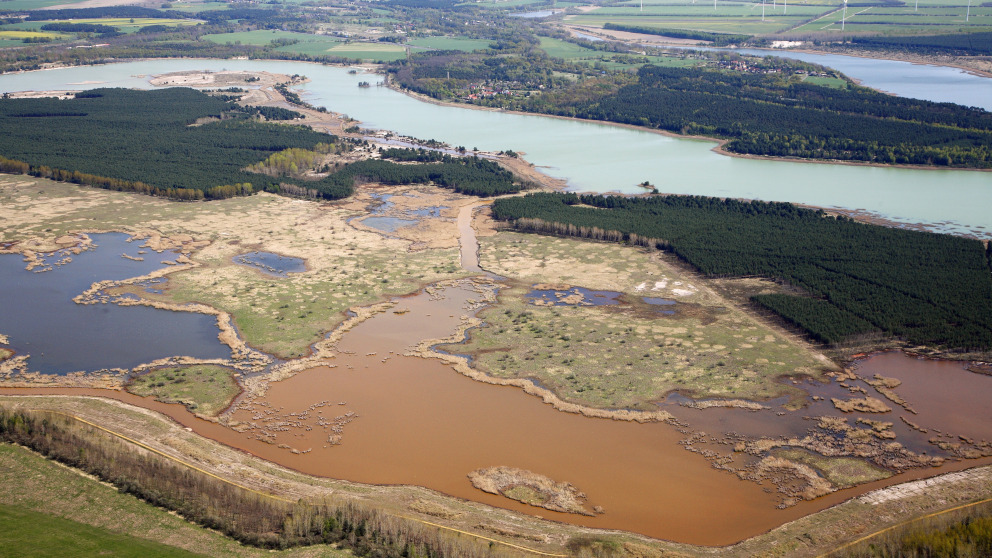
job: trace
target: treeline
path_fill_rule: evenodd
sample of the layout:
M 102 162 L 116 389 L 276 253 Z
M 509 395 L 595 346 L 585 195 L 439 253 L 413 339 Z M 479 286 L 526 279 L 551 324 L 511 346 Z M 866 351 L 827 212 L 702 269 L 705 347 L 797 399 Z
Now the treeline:
M 603 25 L 603 29 L 655 35 L 673 38 L 710 41 L 716 46 L 740 45 L 745 43 L 753 37 L 748 35 L 720 33 L 680 29 L 668 29 L 611 23 L 607 22 Z
M 330 184 L 345 184 L 352 185 L 356 182 L 372 182 L 390 185 L 413 184 L 431 184 L 463 194 L 484 197 L 501 195 L 519 192 L 523 186 L 515 181 L 512 173 L 504 169 L 496 162 L 476 157 L 454 157 L 447 155 L 439 162 L 416 164 L 401 164 L 388 161 L 372 159 L 348 164 L 321 181 Z
M 730 138 L 725 148 L 733 152 L 764 155 L 864 161 L 868 162 L 954 166 L 974 168 L 992 168 L 992 113 L 947 103 L 938 103 L 890 96 L 864 88 L 838 90 L 802 83 L 789 82 L 774 74 L 742 74 L 694 68 L 666 68 L 646 66 L 639 69 L 637 82 L 622 87 L 613 95 L 568 105 L 541 106 L 536 99 L 534 107 L 557 114 L 639 125 L 681 133 Z
M 861 47 L 887 49 L 895 49 L 923 54 L 983 55 L 992 55 L 992 32 L 967 33 L 938 35 L 903 36 L 852 37 L 851 42 L 855 45 Z
M 119 33 L 115 27 L 101 24 L 57 22 L 43 25 L 39 29 L 46 31 L 52 31 L 74 33 L 88 33 L 111 34 L 117 34 Z
M 0 407 L 0 442 L 14 443 L 31 449 L 51 459 L 86 472 L 154 505 L 174 511 L 188 520 L 217 531 L 248 545 L 272 549 L 315 544 L 334 544 L 350 550 L 356 555 L 380 557 L 437 556 L 496 557 L 505 555 L 500 550 L 468 538 L 448 536 L 438 529 L 386 514 L 358 503 L 339 501 L 331 497 L 302 499 L 294 503 L 269 497 L 228 483 L 147 452 L 137 452 L 123 441 L 63 416 L 39 411 L 18 411 Z
M 304 118 L 304 115 L 300 112 L 280 107 L 264 106 L 246 106 L 244 111 L 250 114 L 257 114 L 263 117 L 267 120 L 284 121 Z
M 438 162 L 452 159 L 452 157 L 440 151 L 420 148 L 415 149 L 407 148 L 388 148 L 384 149 L 380 148 L 380 158 L 403 162 Z
M 939 558 L 975 558 L 992 556 L 992 505 L 985 503 L 958 511 L 926 518 L 922 520 L 888 529 L 852 547 L 824 555 L 833 558 L 879 558 L 902 557 Z
M 30 174 L 118 190 L 139 192 L 191 200 L 222 196 L 229 192 L 243 193 L 276 188 L 279 181 L 272 177 L 249 172 L 245 168 L 273 154 L 292 147 L 308 149 L 334 138 L 307 128 L 258 122 L 241 113 L 236 105 L 188 88 L 176 88 L 154 91 L 137 91 L 121 89 L 99 89 L 77 94 L 76 99 L 0 99 L 0 155 L 21 163 L 19 173 L 28 164 Z M 197 121 L 214 120 L 194 126 Z
M 855 335 L 879 332 L 916 344 L 968 350 L 992 348 L 992 282 L 988 250 L 980 241 L 951 236 L 868 225 L 783 203 L 753 202 L 692 196 L 655 196 L 648 198 L 562 194 L 533 194 L 494 201 L 493 216 L 525 231 L 588 237 L 667 249 L 708 276 L 762 276 L 786 282 L 810 294 L 811 299 L 784 295 L 758 296 L 754 300 L 806 330 L 812 338 L 827 344 L 841 343 Z

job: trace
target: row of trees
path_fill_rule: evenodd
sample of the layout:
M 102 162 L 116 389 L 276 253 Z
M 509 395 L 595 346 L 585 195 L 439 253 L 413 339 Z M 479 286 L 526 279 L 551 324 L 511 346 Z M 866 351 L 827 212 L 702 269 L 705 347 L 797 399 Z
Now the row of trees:
M 883 36 L 871 37 L 856 36 L 851 39 L 851 43 L 859 47 L 875 49 L 895 49 L 923 54 L 983 55 L 992 55 L 992 32 L 980 32 L 939 35 Z
M 810 293 L 812 300 L 788 296 L 759 297 L 755 300 L 805 329 L 812 337 L 826 343 L 836 343 L 852 335 L 877 331 L 915 343 L 959 349 L 992 349 L 992 266 L 988 248 L 977 240 L 863 224 L 783 203 L 751 202 L 692 196 L 656 196 L 649 198 L 563 194 L 531 194 L 524 197 L 500 199 L 493 204 L 493 217 L 512 223 L 523 230 L 590 237 L 668 249 L 709 276 L 762 276 L 784 281 Z M 534 219 L 547 223 L 535 227 Z
M 389 161 L 372 159 L 352 163 L 341 168 L 323 180 L 313 184 L 325 182 L 337 184 L 347 183 L 353 185 L 355 181 L 380 183 L 389 185 L 412 184 L 431 184 L 467 195 L 482 196 L 495 196 L 519 192 L 523 186 L 515 180 L 513 174 L 499 166 L 496 162 L 476 157 L 453 157 L 446 155 L 438 162 L 415 164 L 400 164 Z
M 136 452 L 122 441 L 63 416 L 36 411 L 19 411 L 0 407 L 0 441 L 22 445 L 60 462 L 82 470 L 116 486 L 120 491 L 134 495 L 155 505 L 177 512 L 188 520 L 218 531 L 245 544 L 266 548 L 279 548 L 315 544 L 335 544 L 351 550 L 355 555 L 380 557 L 433 556 L 504 557 L 502 551 L 463 537 L 451 537 L 436 529 L 383 513 L 355 502 L 338 501 L 332 498 L 302 499 L 294 503 L 264 496 L 179 465 L 151 453 Z

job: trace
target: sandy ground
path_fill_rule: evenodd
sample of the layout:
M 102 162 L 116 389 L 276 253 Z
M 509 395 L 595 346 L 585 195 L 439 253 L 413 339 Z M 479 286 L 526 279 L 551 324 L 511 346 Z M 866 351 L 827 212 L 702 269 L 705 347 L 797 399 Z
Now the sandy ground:
M 665 45 L 705 45 L 709 43 L 704 41 L 666 37 L 657 35 L 613 30 L 604 29 L 599 27 L 576 25 L 564 25 L 563 27 L 573 34 L 577 32 L 602 38 L 606 40 L 612 40 L 626 42 L 664 46 Z

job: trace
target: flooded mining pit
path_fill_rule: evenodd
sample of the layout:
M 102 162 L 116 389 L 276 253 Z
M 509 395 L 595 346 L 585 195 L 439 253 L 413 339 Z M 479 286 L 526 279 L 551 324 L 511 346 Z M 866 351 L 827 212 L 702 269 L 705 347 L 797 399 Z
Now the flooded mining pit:
M 0 388 L 0 394 L 52 393 L 108 397 L 164 413 L 199 434 L 301 472 L 371 484 L 424 486 L 454 496 L 566 523 L 635 532 L 658 538 L 703 545 L 731 544 L 875 488 L 977 465 L 990 459 L 954 459 L 986 455 L 992 435 L 992 419 L 982 402 L 992 388 L 992 377 L 970 373 L 959 364 L 912 359 L 900 353 L 884 353 L 860 362 L 829 384 L 799 384 L 812 395 L 806 408 L 787 413 L 778 402 L 700 402 L 701 410 L 682 406 L 692 401 L 672 396 L 659 406 L 676 417 L 671 423 L 610 420 L 562 412 L 515 387 L 487 385 L 462 375 L 440 360 L 425 358 L 425 347 L 458 340 L 465 329 L 479 323 L 474 313 L 491 301 L 497 285 L 491 277 L 430 285 L 415 294 L 397 298 L 336 338 L 331 356 L 293 376 L 265 383 L 264 389 L 241 398 L 217 423 L 198 418 L 179 405 L 170 405 L 118 391 L 70 388 Z M 903 473 L 801 502 L 796 497 L 822 494 L 808 491 L 811 479 L 781 466 L 781 458 L 768 453 L 783 448 L 806 451 L 812 446 L 795 443 L 819 429 L 824 436 L 837 434 L 823 427 L 823 416 L 833 417 L 859 430 L 880 432 L 871 441 L 880 445 L 897 443 L 915 455 L 942 456 L 942 460 L 888 463 L 889 468 Z M 498 466 L 517 468 L 569 483 L 587 495 L 589 507 L 605 512 L 587 516 L 541 509 L 474 488 L 468 476 L 472 471 Z M 472 212 L 480 203 L 461 205 L 457 217 L 464 268 L 479 270 Z M 840 412 L 831 400 L 869 397 L 881 400 L 890 410 L 882 413 Z M 784 495 L 791 507 L 780 509 Z M 875 457 L 854 453 L 861 460 Z

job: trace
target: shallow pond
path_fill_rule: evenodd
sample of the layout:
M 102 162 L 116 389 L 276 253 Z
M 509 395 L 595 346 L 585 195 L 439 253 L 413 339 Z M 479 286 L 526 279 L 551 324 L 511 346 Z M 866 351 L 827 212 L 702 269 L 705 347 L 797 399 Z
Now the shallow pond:
M 401 228 L 418 224 L 417 220 L 394 217 L 382 216 L 375 216 L 362 219 L 359 222 L 364 225 L 383 232 L 394 232 Z
M 287 277 L 289 273 L 298 273 L 306 271 L 306 264 L 303 259 L 266 252 L 257 251 L 239 255 L 234 257 L 233 261 L 238 264 L 248 266 L 257 269 L 263 273 L 278 277 Z
M 543 306 L 596 306 L 619 305 L 621 293 L 610 291 L 600 291 L 592 290 L 581 287 L 570 287 L 564 290 L 550 289 L 536 289 L 529 292 L 524 296 L 533 304 Z
M 129 368 L 161 358 L 180 355 L 202 358 L 230 358 L 230 348 L 219 342 L 216 321 L 213 316 L 181 312 L 174 312 L 140 306 L 124 307 L 112 304 L 79 305 L 71 301 L 97 281 L 122 279 L 140 276 L 165 266 L 162 261 L 175 259 L 177 253 L 169 252 L 158 253 L 140 248 L 141 241 L 129 242 L 123 233 L 90 234 L 96 245 L 94 249 L 72 255 L 56 253 L 46 258 L 52 269 L 40 273 L 26 270 L 21 255 L 0 255 L 0 332 L 9 336 L 10 347 L 19 355 L 30 355 L 29 370 L 50 374 L 63 374 L 75 371 L 93 371 L 108 368 Z M 69 256 L 71 261 L 57 266 Z

